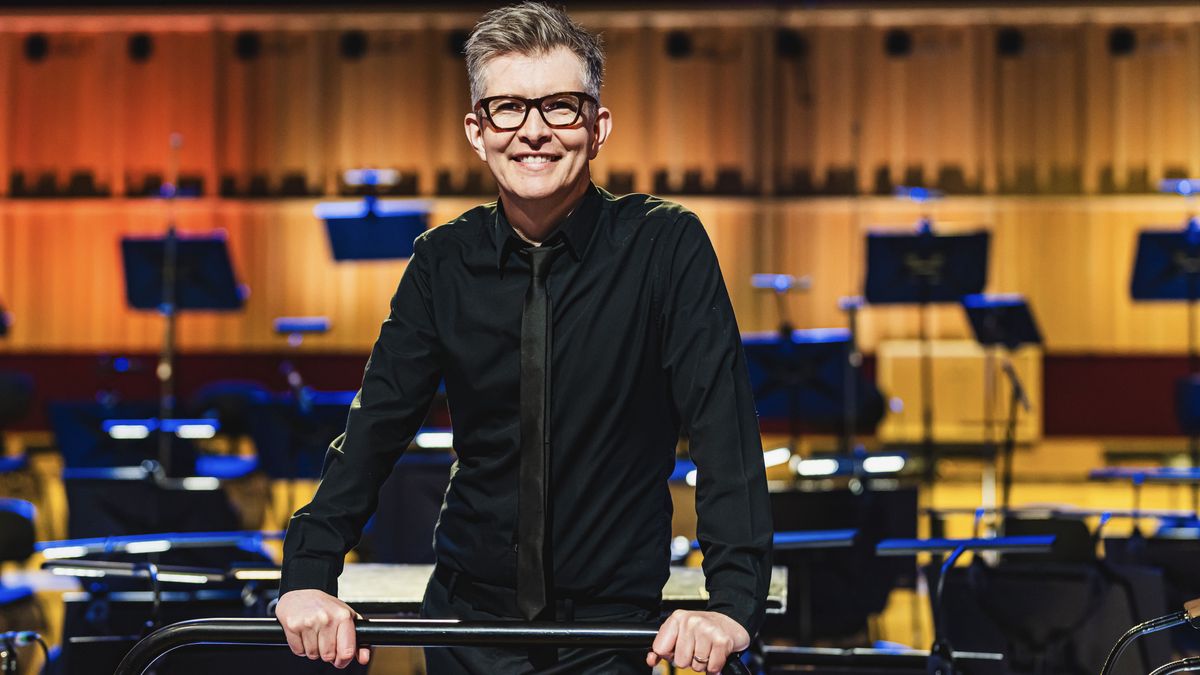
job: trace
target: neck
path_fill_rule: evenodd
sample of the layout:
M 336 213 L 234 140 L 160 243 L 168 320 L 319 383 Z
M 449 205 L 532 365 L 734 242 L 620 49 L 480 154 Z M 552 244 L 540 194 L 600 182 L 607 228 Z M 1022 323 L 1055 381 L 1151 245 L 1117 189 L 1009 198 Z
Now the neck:
M 537 200 L 524 200 L 502 191 L 500 196 L 503 204 L 505 217 L 521 238 L 533 243 L 540 243 L 550 236 L 554 231 L 581 202 L 589 185 L 589 181 L 586 176 L 562 198 L 556 196 Z

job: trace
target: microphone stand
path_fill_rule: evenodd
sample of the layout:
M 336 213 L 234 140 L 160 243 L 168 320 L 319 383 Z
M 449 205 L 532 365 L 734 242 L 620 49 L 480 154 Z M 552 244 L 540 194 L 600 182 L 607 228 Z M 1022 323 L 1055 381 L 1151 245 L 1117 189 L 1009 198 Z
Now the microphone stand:
M 162 187 L 162 196 L 166 198 L 167 224 L 164 242 L 160 312 L 164 317 L 163 343 L 156 372 L 160 385 L 158 445 L 158 460 L 165 474 L 171 475 L 171 434 L 163 430 L 162 420 L 173 418 L 175 406 L 175 377 L 174 370 L 177 311 L 177 273 L 178 239 L 175 218 L 175 199 L 177 192 L 179 150 L 182 144 L 182 136 L 176 132 L 170 135 L 170 154 L 168 180 Z
M 1008 515 L 1010 504 L 1010 497 L 1013 478 L 1013 457 L 1015 448 L 1019 408 L 1023 408 L 1027 413 L 1031 412 L 1032 407 L 1021 382 L 1010 360 L 1006 357 L 1002 363 L 1002 368 L 1010 382 L 1012 390 L 1009 405 L 1009 410 L 1004 445 L 1004 458 L 1001 517 Z

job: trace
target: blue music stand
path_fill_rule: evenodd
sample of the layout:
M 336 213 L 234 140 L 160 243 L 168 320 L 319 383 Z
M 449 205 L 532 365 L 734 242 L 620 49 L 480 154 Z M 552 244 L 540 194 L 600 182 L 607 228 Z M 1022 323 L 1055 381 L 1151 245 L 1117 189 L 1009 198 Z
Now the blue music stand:
M 314 212 L 325 224 L 333 257 L 337 261 L 405 259 L 412 256 L 414 240 L 428 228 L 428 207 L 424 203 L 400 201 L 382 201 L 373 195 L 368 195 L 362 202 L 332 202 L 319 204 Z
M 223 311 L 237 310 L 243 308 L 245 292 L 236 281 L 224 235 L 200 236 L 179 236 L 175 238 L 176 256 L 174 309 L 192 311 L 200 310 Z M 163 311 L 163 281 L 164 259 L 167 239 L 163 237 L 127 237 L 120 240 L 124 270 L 126 298 L 130 307 L 139 310 Z
M 1183 229 L 1168 230 L 1148 229 L 1139 233 L 1137 251 L 1130 287 L 1131 295 L 1134 301 L 1181 301 L 1187 304 L 1187 340 L 1189 376 L 1176 382 L 1176 409 L 1181 428 L 1189 433 L 1189 454 L 1192 467 L 1200 467 L 1200 421 L 1192 417 L 1196 397 L 1195 382 L 1200 376 L 1200 349 L 1197 344 L 1198 328 L 1197 302 L 1200 298 L 1200 217 L 1190 214 Z M 1200 181 L 1183 179 L 1162 181 L 1161 191 L 1178 193 L 1191 200 L 1200 187 Z M 1200 483 L 1193 489 L 1193 510 L 1200 510 Z
M 919 309 L 919 341 L 921 345 L 921 367 L 923 450 L 926 482 L 931 482 L 935 474 L 934 462 L 932 357 L 926 323 L 927 307 L 934 303 L 960 302 L 964 296 L 981 293 L 986 285 L 990 234 L 986 231 L 947 235 L 934 234 L 931 219 L 924 217 L 918 223 L 916 233 L 877 232 L 868 234 L 864 297 L 871 304 L 917 304 Z M 931 196 L 909 190 L 902 194 L 920 202 Z
M 990 234 L 986 231 L 948 235 L 935 234 L 926 219 L 916 233 L 873 232 L 867 236 L 867 273 L 865 285 L 865 298 L 871 304 L 921 304 L 960 302 L 964 296 L 982 292 L 986 284 Z
M 977 342 L 986 347 L 1004 347 L 1009 350 L 1014 350 L 1021 346 L 1033 344 L 1040 345 L 1043 341 L 1041 333 L 1027 301 L 1023 296 L 1015 294 L 973 294 L 963 298 L 962 303 Z
M 973 294 L 963 298 L 962 303 L 977 342 L 986 349 L 987 388 L 989 402 L 996 347 L 1002 347 L 1011 352 L 1022 345 L 1042 344 L 1042 336 L 1027 302 L 1023 296 L 1015 294 Z M 1002 491 L 1002 508 L 1007 512 L 1010 502 L 1017 419 L 1020 407 L 1029 411 L 1031 406 L 1009 357 L 1004 356 L 1002 367 L 1011 384 L 1011 395 L 1003 448 Z M 991 429 L 993 422 L 990 404 L 986 413 L 986 443 L 992 445 Z
M 166 321 L 157 374 L 161 386 L 159 418 L 175 418 L 174 366 L 177 312 L 182 311 L 230 311 L 242 308 L 247 291 L 236 283 L 224 235 L 181 236 L 177 234 L 172 220 L 164 237 L 125 237 L 121 241 L 127 303 L 134 309 L 159 311 Z M 159 433 L 159 462 L 168 473 L 172 473 L 170 441 L 165 434 Z
M 787 340 L 779 332 L 747 333 L 742 338 L 752 387 L 760 420 L 787 419 L 791 448 L 795 448 L 803 424 L 810 429 L 842 431 L 849 413 L 846 397 L 846 371 L 850 350 L 850 334 L 846 329 L 792 330 Z M 858 381 L 855 388 L 854 417 L 863 432 L 872 433 L 884 414 L 883 396 L 868 381 Z

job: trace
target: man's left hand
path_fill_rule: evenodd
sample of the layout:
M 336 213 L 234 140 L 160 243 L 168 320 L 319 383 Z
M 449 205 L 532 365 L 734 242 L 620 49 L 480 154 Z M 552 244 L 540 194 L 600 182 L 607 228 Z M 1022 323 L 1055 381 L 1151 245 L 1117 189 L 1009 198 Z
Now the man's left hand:
M 720 673 L 730 654 L 744 650 L 749 646 L 750 636 L 740 624 L 728 616 L 717 612 L 676 610 L 661 626 L 646 659 L 648 665 L 653 667 L 661 660 L 672 662 L 678 668 L 689 668 L 697 672 Z

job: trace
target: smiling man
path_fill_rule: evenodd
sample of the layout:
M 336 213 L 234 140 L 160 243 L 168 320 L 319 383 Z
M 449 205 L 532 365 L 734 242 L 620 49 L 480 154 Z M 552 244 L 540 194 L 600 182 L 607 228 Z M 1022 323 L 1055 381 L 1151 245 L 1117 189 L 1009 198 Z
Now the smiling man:
M 344 666 L 370 657 L 354 640 L 353 610 L 335 597 L 343 560 L 377 503 L 377 491 L 424 418 L 440 380 L 444 382 L 454 422 L 456 461 L 435 534 L 436 569 L 426 591 L 423 616 L 478 621 L 517 620 L 649 623 L 660 619 L 661 592 L 668 575 L 672 504 L 668 486 L 680 431 L 686 432 L 698 471 L 695 507 L 710 599 L 706 611 L 676 611 L 664 621 L 650 651 L 563 649 L 442 648 L 425 650 L 429 673 L 645 673 L 662 659 L 699 672 L 719 672 L 730 654 L 745 649 L 761 622 L 769 579 L 771 528 L 759 434 L 738 329 L 711 243 L 696 216 L 678 205 L 645 195 L 613 196 L 591 183 L 590 167 L 612 130 L 612 114 L 599 103 L 604 60 L 599 40 L 558 9 L 528 2 L 488 12 L 465 45 L 473 106 L 465 118 L 467 140 L 499 184 L 499 201 L 480 206 L 418 238 L 348 417 L 346 432 L 332 443 L 315 499 L 296 513 L 287 531 L 278 614 L 294 653 Z

